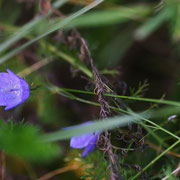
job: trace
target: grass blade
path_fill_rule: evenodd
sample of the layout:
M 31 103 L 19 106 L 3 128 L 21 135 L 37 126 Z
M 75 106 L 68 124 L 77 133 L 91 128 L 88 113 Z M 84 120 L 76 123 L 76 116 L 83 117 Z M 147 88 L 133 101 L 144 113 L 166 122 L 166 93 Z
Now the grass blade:
M 46 18 L 45 16 L 41 16 L 32 20 L 28 23 L 26 24 L 11 36 L 10 36 L 8 40 L 7 40 L 3 43 L 0 44 L 0 52 L 2 52 L 7 49 L 13 44 L 19 40 L 24 37 L 33 30 L 36 25 L 40 23 L 40 22 Z M 60 0 L 56 2 L 53 5 L 53 7 L 57 8 L 63 5 L 67 0 Z
M 46 36 L 59 29 L 60 29 L 69 23 L 74 19 L 88 11 L 96 6 L 102 2 L 104 1 L 102 0 L 97 0 L 95 1 L 89 5 L 83 8 L 75 13 L 56 23 L 49 29 L 47 31 L 31 40 L 26 43 L 25 43 L 19 47 L 6 54 L 6 55 L 1 58 L 0 59 L 0 64 L 1 64 L 18 53 L 22 50 L 30 45 L 35 42 Z
M 65 130 L 62 130 L 55 132 L 47 134 L 45 134 L 42 138 L 43 141 L 48 142 L 60 140 L 71 138 L 71 137 L 86 133 L 95 131 L 97 130 L 102 131 L 107 129 L 111 129 L 123 126 L 138 119 L 138 117 L 133 115 L 126 115 L 124 116 L 118 116 L 111 118 L 105 119 L 107 120 L 96 121 L 90 124 L 85 125 L 82 127 L 77 127 Z M 144 116 L 146 115 L 141 113 L 141 116 L 146 117 Z

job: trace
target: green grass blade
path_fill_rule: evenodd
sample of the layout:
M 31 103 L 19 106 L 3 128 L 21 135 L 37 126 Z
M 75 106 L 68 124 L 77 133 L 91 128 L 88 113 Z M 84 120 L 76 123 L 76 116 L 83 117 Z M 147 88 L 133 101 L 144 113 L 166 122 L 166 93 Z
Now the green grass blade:
M 102 94 L 105 96 L 113 97 L 118 98 L 127 99 L 139 101 L 142 101 L 154 103 L 166 104 L 167 105 L 180 106 L 180 102 L 174 101 L 165 100 L 161 99 L 155 99 L 147 98 L 135 97 L 129 96 L 125 96 L 110 94 Z M 80 93 L 94 95 L 96 94 L 93 92 L 80 90 L 65 88 L 61 88 L 57 87 L 57 88 L 70 92 Z
M 144 168 L 143 169 L 143 173 L 145 171 L 150 167 L 163 156 L 169 151 L 179 144 L 180 143 L 180 139 L 177 141 L 165 150 L 159 155 L 155 158 Z M 130 178 L 130 180 L 134 180 L 141 175 L 141 173 L 137 173 L 134 177 Z
M 179 140 L 180 138 L 176 135 L 169 131 L 157 124 L 147 118 L 146 118 L 135 113 L 131 110 L 130 109 L 128 110 L 121 109 L 113 106 L 109 106 L 111 110 L 115 110 L 114 111 L 129 115 L 137 116 L 137 117 L 139 120 L 147 122 L 155 127 L 160 130 Z M 179 107 L 174 107 L 172 108 L 168 107 L 164 107 L 166 108 L 157 109 L 159 110 L 148 111 L 149 115 L 149 117 L 154 118 L 162 117 L 167 116 L 174 114 L 180 114 L 180 112 Z M 60 88 L 54 86 L 50 86 L 52 87 L 48 89 L 51 90 L 52 93 L 56 93 L 64 96 L 71 99 L 79 101 L 83 103 L 90 104 L 96 106 L 101 106 L 97 103 L 92 101 L 85 100 L 81 98 L 77 97 L 66 91 Z M 148 117 L 148 114 L 145 115 Z
M 50 34 L 55 31 L 60 29 L 69 23 L 74 19 L 88 11 L 96 6 L 102 2 L 104 1 L 102 0 L 97 0 L 87 6 L 83 8 L 75 13 L 67 17 L 62 20 L 59 20 L 61 21 L 55 23 L 52 27 L 47 30 L 47 31 L 31 40 L 26 43 L 25 43 L 19 47 L 6 54 L 6 55 L 1 58 L 0 59 L 0 64 L 17 54 L 19 52 L 33 43 Z
M 147 21 L 135 31 L 135 38 L 139 40 L 143 39 L 147 37 L 159 27 L 163 23 L 169 19 L 172 15 L 172 8 L 166 8 L 164 9 L 158 14 L 152 18 L 151 18 Z
M 61 51 L 57 48 L 51 44 L 45 43 L 44 42 L 44 46 L 46 46 L 51 53 L 57 57 L 59 57 L 63 59 L 72 65 L 76 68 L 80 69 L 84 74 L 91 78 L 93 78 L 93 73 L 78 59 L 76 59 L 68 55 L 68 54 Z
M 28 23 L 26 24 L 11 36 L 3 43 L 0 44 L 0 52 L 4 51 L 5 50 L 20 39 L 24 37 L 34 29 L 36 25 L 40 23 L 40 22 L 46 18 L 45 16 L 41 16 L 32 20 Z M 67 0 L 60 0 L 56 2 L 53 5 L 53 7 L 57 8 L 63 5 Z
M 86 133 L 95 131 L 97 130 L 102 131 L 107 129 L 111 129 L 124 126 L 129 123 L 137 120 L 137 116 L 131 115 L 126 115 L 124 116 L 118 116 L 99 121 L 96 121 L 90 124 L 85 125 L 82 127 L 77 127 L 65 130 L 62 130 L 44 135 L 42 138 L 43 141 L 48 142 L 60 140 L 71 138 L 71 137 L 79 135 Z M 145 114 L 141 114 L 141 116 L 145 117 Z
M 71 28 L 72 26 L 79 27 L 84 27 L 89 26 L 94 27 L 92 26 L 110 25 L 118 23 L 122 23 L 131 20 L 138 20 L 148 15 L 151 10 L 152 9 L 148 6 L 136 5 L 133 6 L 125 7 L 122 6 L 114 8 L 102 10 L 98 10 L 96 11 L 90 12 L 73 20 L 71 24 L 66 26 Z

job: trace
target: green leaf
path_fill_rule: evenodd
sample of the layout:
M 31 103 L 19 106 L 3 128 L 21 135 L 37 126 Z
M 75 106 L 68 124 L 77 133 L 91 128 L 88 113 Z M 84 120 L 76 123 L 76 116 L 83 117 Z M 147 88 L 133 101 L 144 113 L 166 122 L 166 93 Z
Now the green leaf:
M 5 151 L 8 154 L 14 155 L 24 159 L 27 160 L 35 162 L 48 161 L 52 159 L 58 155 L 60 151 L 59 147 L 53 144 L 41 142 L 40 139 L 40 134 L 37 128 L 33 126 L 27 124 L 23 125 L 22 123 L 14 124 L 12 122 L 5 123 L 2 121 L 0 121 L 0 149 Z

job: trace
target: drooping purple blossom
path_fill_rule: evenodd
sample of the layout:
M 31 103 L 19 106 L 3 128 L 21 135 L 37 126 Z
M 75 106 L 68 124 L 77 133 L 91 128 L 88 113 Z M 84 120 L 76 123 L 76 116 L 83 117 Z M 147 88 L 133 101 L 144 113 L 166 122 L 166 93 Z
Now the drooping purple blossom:
M 12 70 L 7 69 L 7 74 L 6 72 L 0 73 L 0 106 L 6 106 L 5 109 L 6 110 L 8 110 L 20 104 L 26 100 L 29 96 L 29 86 L 26 81 L 21 78 L 11 71 Z
M 79 149 L 84 148 L 83 153 L 82 151 L 82 156 L 83 158 L 87 156 L 87 154 L 88 154 L 93 151 L 96 146 L 97 138 L 98 140 L 99 131 L 95 131 L 97 132 L 92 132 L 77 136 L 72 137 L 70 141 L 70 147 Z M 92 123 L 92 121 L 88 121 L 88 122 L 83 123 L 80 125 L 68 127 L 68 128 L 79 127 L 89 123 Z

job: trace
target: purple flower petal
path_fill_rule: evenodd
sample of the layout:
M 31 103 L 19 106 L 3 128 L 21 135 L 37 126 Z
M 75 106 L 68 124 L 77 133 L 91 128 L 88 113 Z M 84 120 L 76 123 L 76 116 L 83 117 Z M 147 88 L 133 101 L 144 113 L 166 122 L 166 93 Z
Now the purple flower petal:
M 89 132 L 91 133 L 87 133 L 82 135 L 72 137 L 70 143 L 70 147 L 75 148 L 82 148 L 86 147 L 89 143 L 93 135 L 93 133 Z M 70 129 L 76 127 L 80 127 L 86 124 L 92 123 L 92 121 L 88 121 L 79 125 L 72 126 L 64 128 L 62 129 Z
M 91 153 L 94 149 L 96 146 L 96 142 L 98 138 L 99 133 L 96 133 L 92 138 L 88 145 L 87 144 L 87 148 L 86 146 L 82 153 L 82 156 L 83 158 L 87 156 L 87 154 Z
M 11 71 L 8 68 L 7 71 L 9 73 L 0 73 L 0 106 L 6 106 L 5 110 L 11 109 L 12 108 L 18 105 L 26 100 L 29 96 L 29 87 L 25 80 L 19 77 Z
M 83 148 L 87 146 L 90 142 L 92 138 L 93 134 L 94 133 L 89 133 L 87 134 L 86 134 L 78 136 L 72 137 L 70 143 L 70 147 L 77 148 Z
M 88 154 L 96 147 L 96 143 L 99 133 L 99 131 L 94 132 L 96 133 L 92 132 L 81 135 L 72 137 L 70 143 L 70 147 L 75 148 L 85 148 L 82 154 L 82 157 L 84 157 Z M 70 129 L 75 127 L 79 127 L 89 123 L 92 123 L 92 121 L 88 121 L 88 122 L 83 123 L 79 125 L 63 128 L 64 129 Z
M 96 146 L 96 144 L 90 144 L 83 150 L 82 155 L 83 158 L 87 156 L 87 155 L 93 151 Z
M 25 101 L 29 96 L 29 86 L 27 82 L 23 79 L 18 76 L 10 70 L 8 69 L 7 68 L 7 72 L 15 77 L 19 79 L 22 91 L 22 94 L 21 103 Z

